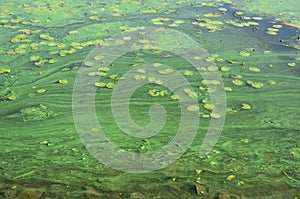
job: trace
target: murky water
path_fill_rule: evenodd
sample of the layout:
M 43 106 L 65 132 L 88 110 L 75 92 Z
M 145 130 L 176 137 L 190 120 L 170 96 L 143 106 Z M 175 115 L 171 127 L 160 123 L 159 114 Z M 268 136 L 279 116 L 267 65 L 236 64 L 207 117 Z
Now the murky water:
M 149 2 L 139 1 L 98 2 L 90 1 L 45 2 L 29 1 L 3 2 L 0 14 L 1 47 L 0 74 L 0 143 L 1 151 L 0 196 L 6 198 L 215 198 L 300 198 L 300 175 L 299 120 L 300 42 L 296 19 L 297 14 L 291 6 L 290 21 L 279 13 L 249 11 L 257 7 L 253 1 L 247 4 L 224 2 L 205 3 L 182 1 Z M 192 90 L 183 87 L 183 94 L 199 103 L 183 109 L 199 116 L 199 123 L 196 137 L 183 155 L 160 170 L 142 173 L 130 173 L 116 170 L 100 162 L 90 154 L 80 138 L 74 122 L 73 91 L 77 76 L 82 67 L 89 70 L 83 77 L 100 79 L 90 86 L 95 92 L 95 116 L 110 142 L 120 147 L 120 155 L 125 151 L 137 154 L 145 154 L 162 149 L 173 140 L 180 126 L 182 117 L 180 97 L 158 77 L 172 79 L 174 86 L 178 83 L 177 78 L 170 78 L 175 71 L 187 80 Z M 140 49 L 135 49 L 119 57 L 106 67 L 102 67 L 109 53 L 90 54 L 98 48 L 107 49 L 114 44 L 121 45 L 133 39 L 128 37 L 118 40 L 107 39 L 118 33 L 132 34 L 143 31 L 146 27 L 154 27 L 158 30 L 176 30 L 199 43 L 206 53 L 201 57 L 193 57 L 199 60 L 199 65 L 195 68 L 184 58 L 173 52 L 158 48 L 147 39 L 139 40 Z M 140 127 L 150 124 L 149 109 L 153 104 L 161 104 L 167 113 L 166 123 L 155 136 L 143 138 L 128 136 L 116 123 L 111 107 L 111 98 L 118 83 L 124 81 L 129 82 L 128 87 L 139 81 L 149 83 L 135 89 L 129 101 L 130 118 Z M 211 121 L 225 119 L 221 135 L 213 149 L 204 158 L 199 158 L 199 151 Z M 226 93 L 226 116 L 214 111 L 215 102 L 211 98 L 214 88 L 222 85 Z M 223 82 L 214 79 L 207 81 L 198 73 L 219 72 Z M 99 127 L 90 128 L 89 123 L 92 116 L 84 116 L 88 132 L 96 134 L 101 132 Z M 181 42 L 170 37 L 163 40 L 171 46 Z M 119 157 L 104 149 L 98 149 L 108 157 Z M 153 157 L 153 162 L 163 162 L 165 156 Z M 150 64 L 152 68 L 138 69 L 142 64 Z M 131 80 L 123 76 L 133 69 Z M 176 146 L 180 150 L 185 147 L 181 143 Z M 89 100 L 82 95 L 82 104 Z M 120 159 L 119 164 L 131 162 Z M 168 156 L 172 156 L 175 151 L 168 151 Z M 149 73 L 154 69 L 158 73 Z M 180 45 L 188 44 L 187 40 Z M 140 167 L 147 168 L 147 164 Z

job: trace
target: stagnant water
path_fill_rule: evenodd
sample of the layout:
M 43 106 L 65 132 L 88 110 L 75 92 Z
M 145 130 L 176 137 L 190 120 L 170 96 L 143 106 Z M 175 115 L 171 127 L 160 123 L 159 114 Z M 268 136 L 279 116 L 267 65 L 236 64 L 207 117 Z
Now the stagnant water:
M 266 15 L 240 10 L 230 3 L 206 3 L 179 1 L 152 2 L 136 1 L 101 2 L 89 1 L 46 2 L 30 1 L 3 2 L 0 14 L 1 25 L 0 96 L 0 138 L 1 155 L 0 196 L 6 198 L 224 198 L 300 198 L 300 188 L 299 107 L 300 49 L 299 30 L 296 26 L 276 19 L 276 15 Z M 220 136 L 210 152 L 203 157 L 199 157 L 199 152 L 212 121 L 225 121 Z M 184 114 L 190 115 L 183 125 L 186 130 L 175 147 L 160 156 L 153 156 L 150 162 L 132 165 L 141 155 L 161 150 L 172 141 L 181 127 Z M 87 144 L 81 133 L 82 128 L 91 135 L 99 135 L 104 131 L 107 139 L 120 148 L 116 152 L 91 141 Z M 157 135 L 137 137 L 126 134 L 116 121 L 116 114 L 132 132 L 138 133 L 144 129 L 148 133 L 158 129 Z M 190 55 L 196 62 L 196 67 L 173 51 L 177 45 L 186 46 L 184 52 L 192 51 Z M 155 109 L 154 117 L 150 119 L 149 110 L 154 103 L 164 106 L 167 117 L 161 129 L 159 128 L 163 113 L 162 109 Z M 119 57 L 118 54 L 126 43 L 137 38 L 137 46 Z M 166 31 L 175 35 L 158 34 L 153 40 L 161 42 L 153 44 L 147 35 L 148 30 Z M 128 102 L 129 115 L 121 104 L 134 84 L 135 88 Z M 95 144 L 99 157 L 104 157 L 104 161 L 99 161 L 87 150 Z M 221 75 L 209 80 L 200 74 L 210 73 Z M 226 115 L 214 111 L 215 106 L 225 108 Z M 180 79 L 176 74 L 184 78 L 189 83 L 180 88 Z M 157 170 L 146 172 L 152 164 L 162 166 Z M 181 98 L 197 103 L 182 106 Z M 183 154 L 173 160 L 167 160 L 182 149 Z M 219 93 L 222 99 L 212 100 L 213 93 Z M 117 40 L 109 39 L 119 33 L 125 34 Z M 105 161 L 111 159 L 117 165 L 113 168 Z M 117 108 L 113 109 L 111 99 L 117 99 Z M 119 83 L 126 82 L 122 90 L 116 90 Z M 100 126 L 90 126 L 95 117 Z M 137 156 L 120 156 L 127 151 Z M 90 114 L 89 107 L 95 105 L 95 112 Z M 190 41 L 195 41 L 201 48 L 191 45 Z M 141 168 L 142 174 L 129 168 Z M 113 63 L 108 63 L 109 59 L 115 56 Z M 173 31 L 184 37 L 177 38 Z M 135 122 L 135 127 L 130 122 L 129 117 Z M 191 133 L 196 126 L 196 136 Z M 185 150 L 188 140 L 192 141 Z M 176 92 L 181 89 L 182 96 Z M 77 81 L 83 76 L 83 81 Z M 89 91 L 94 91 L 94 97 Z M 222 91 L 216 92 L 221 87 Z

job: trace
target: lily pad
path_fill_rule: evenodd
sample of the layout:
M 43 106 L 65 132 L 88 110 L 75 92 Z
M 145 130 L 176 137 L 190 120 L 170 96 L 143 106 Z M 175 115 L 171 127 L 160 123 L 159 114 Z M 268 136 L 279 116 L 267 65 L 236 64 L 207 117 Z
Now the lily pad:
M 246 110 L 250 110 L 251 108 L 251 106 L 250 105 L 246 103 L 242 103 L 241 107 L 242 106 L 241 108 Z
M 293 67 L 297 66 L 295 65 L 297 64 L 293 62 L 289 62 L 288 65 L 288 66 Z
M 239 55 L 243 57 L 247 57 L 250 56 L 250 53 L 246 51 L 241 51 L 240 50 Z
M 238 86 L 244 85 L 244 82 L 238 79 L 234 79 L 233 81 L 232 79 L 233 84 L 237 85 Z
M 261 88 L 265 85 L 264 84 L 260 82 L 250 81 L 252 80 L 247 80 L 246 83 L 251 87 L 257 89 Z
M 113 89 L 115 86 L 116 85 L 112 82 L 110 82 L 106 84 L 106 88 Z
M 190 111 L 199 111 L 199 106 L 197 105 L 189 105 L 188 107 L 187 105 L 187 110 Z
M 260 72 L 260 69 L 256 67 L 249 67 L 248 69 L 253 72 Z

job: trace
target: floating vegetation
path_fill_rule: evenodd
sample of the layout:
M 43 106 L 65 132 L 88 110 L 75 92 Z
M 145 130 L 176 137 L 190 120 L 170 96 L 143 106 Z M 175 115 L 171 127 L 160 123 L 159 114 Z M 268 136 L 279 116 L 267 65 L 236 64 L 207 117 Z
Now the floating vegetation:
M 30 60 L 33 61 L 37 61 L 41 59 L 41 57 L 37 55 L 32 55 L 34 56 L 30 56 Z
M 0 74 L 6 73 L 9 74 L 11 73 L 11 70 L 8 68 L 0 68 Z
M 29 108 L 25 108 L 21 109 L 16 115 L 9 116 L 11 117 L 15 117 L 18 118 L 18 117 L 22 118 L 24 122 L 39 121 L 55 117 L 58 114 L 56 114 L 52 111 L 46 108 L 36 107 L 27 107 Z
M 110 82 L 106 84 L 106 88 L 113 89 L 115 86 L 116 85 L 112 82 Z
M 250 53 L 246 51 L 241 51 L 240 50 L 239 55 L 243 57 L 247 57 L 250 56 Z
M 149 92 L 150 95 L 156 97 L 156 96 L 160 96 L 160 92 L 158 90 L 154 89 L 150 89 Z
M 68 80 L 64 79 L 62 79 L 57 81 L 59 82 L 57 83 L 62 84 L 68 84 Z
M 231 92 L 233 89 L 230 87 L 224 87 L 224 90 L 228 92 Z
M 277 35 L 279 30 L 280 29 L 272 28 L 267 28 L 266 34 L 273 35 Z
M 242 103 L 241 106 L 242 109 L 249 110 L 251 109 L 251 106 L 250 105 L 246 103 Z
M 188 107 L 187 105 L 187 110 L 190 111 L 199 111 L 199 106 L 197 105 L 189 105 Z
M 205 103 L 203 106 L 204 108 L 208 110 L 212 110 L 215 106 L 214 105 L 209 103 Z
M 178 100 L 179 98 L 179 96 L 175 94 L 171 95 L 170 98 L 174 100 Z
M 244 82 L 238 79 L 234 79 L 233 81 L 232 79 L 233 84 L 238 85 L 236 86 L 240 86 L 244 85 Z
M 249 67 L 248 69 L 253 72 L 260 72 L 261 70 L 259 68 L 255 67 Z
M 183 74 L 186 76 L 192 76 L 193 74 L 193 72 L 189 70 L 185 70 Z
M 230 71 L 230 67 L 226 66 L 223 66 L 219 69 L 223 72 L 227 72 Z
M 97 87 L 103 88 L 106 87 L 106 83 L 104 82 L 96 82 L 95 85 Z
M 85 64 L 83 65 L 90 67 L 94 66 L 96 64 L 93 62 L 88 61 L 83 63 Z
M 46 89 L 38 89 L 36 92 L 40 94 L 47 92 L 46 91 Z
M 247 85 L 248 85 L 253 88 L 258 89 L 263 87 L 264 85 L 264 84 L 260 82 L 250 81 L 252 80 L 248 80 L 246 81 Z
M 264 19 L 261 17 L 255 16 L 251 18 L 254 20 L 259 20 L 259 21 Z
M 289 61 L 288 66 L 293 67 L 297 66 L 296 65 L 296 63 L 294 62 L 290 62 Z
M 271 85 L 275 85 L 277 83 L 273 80 L 268 80 L 268 83 Z
M 205 19 L 202 19 L 198 21 L 193 22 L 193 24 L 198 25 L 201 27 L 205 27 L 208 31 L 209 32 L 213 32 L 221 30 L 223 30 L 223 23 L 222 21 L 207 19 L 208 18 L 203 18 Z
M 167 69 L 164 69 L 157 71 L 159 74 L 169 74 L 174 72 L 174 69 L 170 68 L 165 68 Z

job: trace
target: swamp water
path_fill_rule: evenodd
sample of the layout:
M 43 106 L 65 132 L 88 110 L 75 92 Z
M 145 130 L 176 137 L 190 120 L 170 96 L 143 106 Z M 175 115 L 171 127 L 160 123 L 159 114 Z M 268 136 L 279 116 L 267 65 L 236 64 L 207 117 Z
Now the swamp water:
M 299 85 L 300 81 L 299 28 L 295 25 L 276 19 L 276 15 L 266 15 L 237 8 L 237 3 L 217 1 L 205 3 L 181 1 L 150 2 L 136 1 L 101 2 L 87 1 L 57 1 L 41 2 L 29 1 L 13 1 L 1 3 L 0 26 L 1 33 L 0 88 L 0 141 L 1 153 L 0 168 L 0 197 L 7 198 L 208 198 L 300 198 L 300 149 L 299 145 L 300 119 L 298 115 L 300 107 Z M 136 70 L 132 81 L 148 80 L 149 84 L 139 87 L 131 96 L 129 107 L 132 120 L 142 127 L 150 123 L 148 112 L 151 105 L 158 103 L 164 106 L 168 117 L 164 126 L 158 134 L 149 138 L 136 138 L 123 133 L 115 122 L 111 109 L 110 100 L 115 87 L 125 73 L 144 63 L 151 63 L 160 74 L 167 75 L 170 71 L 161 69 L 165 64 L 181 74 L 189 81 L 193 91 L 186 90 L 186 95 L 199 101 L 199 107 L 191 106 L 188 111 L 199 113 L 200 121 L 197 135 L 188 150 L 178 159 L 168 166 L 159 170 L 140 174 L 123 172 L 111 168 L 101 163 L 91 155 L 81 142 L 75 127 L 72 111 L 72 96 L 74 83 L 80 67 L 94 67 L 96 71 L 88 73 L 86 77 L 101 77 L 100 81 L 92 86 L 96 89 L 95 104 L 97 119 L 109 140 L 124 150 L 141 154 L 158 150 L 170 142 L 176 134 L 180 124 L 181 114 L 177 96 L 158 79 L 147 74 L 147 70 Z M 104 40 L 117 33 L 141 31 L 146 27 L 173 29 L 182 32 L 201 44 L 208 54 L 204 61 L 213 64 L 195 69 L 187 61 L 175 54 L 161 49 L 150 49 L 135 50 L 116 59 L 109 67 L 101 68 L 86 59 L 97 46 L 109 46 L 109 40 Z M 208 128 L 211 119 L 218 119 L 222 115 L 212 114 L 213 105 L 211 101 L 209 85 L 220 85 L 218 81 L 205 81 L 197 71 L 220 71 L 226 93 L 226 119 L 222 133 L 217 143 L 206 157 L 199 158 L 198 153 Z M 94 60 L 101 61 L 101 55 L 95 55 Z M 144 40 L 139 42 L 145 46 L 150 41 Z M 99 133 L 96 127 L 90 130 Z

